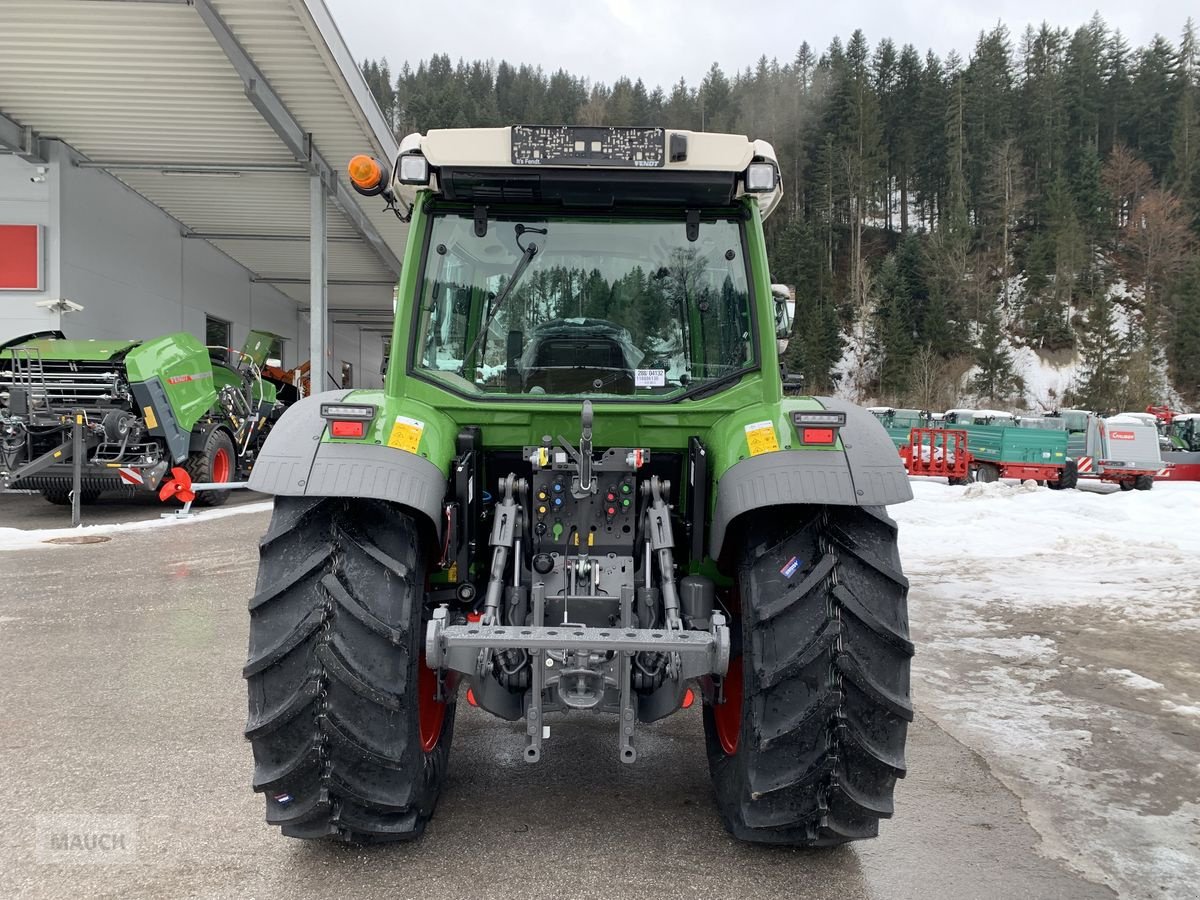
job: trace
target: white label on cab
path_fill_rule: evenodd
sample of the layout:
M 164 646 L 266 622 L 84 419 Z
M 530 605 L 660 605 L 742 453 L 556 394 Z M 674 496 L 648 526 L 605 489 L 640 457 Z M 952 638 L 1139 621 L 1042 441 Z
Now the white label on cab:
M 660 387 L 665 385 L 665 370 L 661 369 L 635 369 L 635 387 L 639 388 Z

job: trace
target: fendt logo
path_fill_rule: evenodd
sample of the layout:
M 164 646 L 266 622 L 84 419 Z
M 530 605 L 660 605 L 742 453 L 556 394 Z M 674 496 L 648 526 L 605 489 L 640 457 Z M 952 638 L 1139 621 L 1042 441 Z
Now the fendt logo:
M 211 373 L 206 373 L 202 372 L 194 374 L 172 376 L 167 379 L 168 383 L 172 385 L 197 381 L 213 377 Z

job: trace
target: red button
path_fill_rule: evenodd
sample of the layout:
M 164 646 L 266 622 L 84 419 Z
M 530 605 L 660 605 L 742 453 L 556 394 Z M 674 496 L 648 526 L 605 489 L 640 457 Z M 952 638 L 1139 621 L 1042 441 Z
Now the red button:
M 331 422 L 330 429 L 332 437 L 351 438 L 362 438 L 365 434 L 365 429 L 366 423 L 363 421 L 354 421 L 336 420 Z

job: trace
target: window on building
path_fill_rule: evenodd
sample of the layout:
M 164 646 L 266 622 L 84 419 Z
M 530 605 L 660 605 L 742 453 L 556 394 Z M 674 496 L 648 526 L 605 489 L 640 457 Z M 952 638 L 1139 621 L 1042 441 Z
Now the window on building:
M 343 361 L 341 364 L 341 387 L 344 389 L 351 389 L 353 386 L 353 367 L 351 363 Z
M 209 348 L 210 357 L 225 362 L 229 354 L 222 348 L 230 347 L 231 333 L 231 326 L 229 322 L 215 317 L 206 315 L 206 324 L 205 343 Z

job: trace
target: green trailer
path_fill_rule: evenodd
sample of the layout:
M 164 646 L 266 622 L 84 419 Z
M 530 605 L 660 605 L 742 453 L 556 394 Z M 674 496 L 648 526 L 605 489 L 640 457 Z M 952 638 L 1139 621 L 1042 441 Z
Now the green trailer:
M 993 482 L 1002 478 L 1031 479 L 1055 489 L 1075 487 L 1077 475 L 1067 453 L 1068 435 L 1063 430 L 1000 425 L 988 425 L 955 423 L 955 427 L 966 432 L 968 449 L 971 455 L 971 480 Z
M 82 503 L 95 501 L 104 491 L 156 491 L 174 466 L 183 467 L 194 481 L 218 484 L 246 477 L 272 419 L 277 415 L 275 387 L 258 376 L 258 359 L 276 336 L 253 331 L 243 351 L 206 347 L 190 333 L 175 333 L 143 341 L 67 340 L 61 332 L 46 332 L 17 339 L 0 347 L 0 487 L 38 490 L 52 503 L 67 504 L 76 488 Z M 196 499 L 199 505 L 218 505 L 227 498 L 227 491 L 210 491 Z M 228 365 L 211 357 L 214 349 L 235 358 Z

